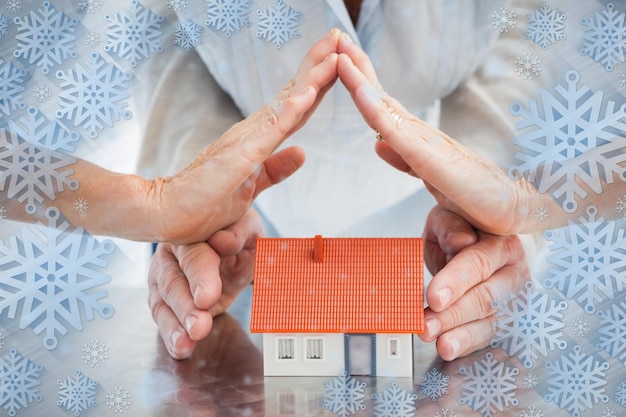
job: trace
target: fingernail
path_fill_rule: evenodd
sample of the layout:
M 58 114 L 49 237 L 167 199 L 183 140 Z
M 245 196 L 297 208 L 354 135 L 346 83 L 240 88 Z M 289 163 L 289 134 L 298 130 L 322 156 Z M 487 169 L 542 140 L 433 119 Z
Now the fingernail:
M 448 303 L 450 302 L 451 296 L 451 292 L 449 288 L 444 288 L 439 291 L 439 295 L 441 307 L 442 309 L 447 307 Z
M 338 30 L 337 28 L 334 28 L 330 30 L 327 35 L 328 38 L 332 37 L 336 34 Z
M 188 315 L 185 320 L 185 326 L 188 333 L 191 333 L 191 329 L 198 319 L 198 317 L 194 315 Z
M 346 33 L 343 33 L 341 37 L 341 41 L 345 43 L 346 44 L 353 44 L 354 42 L 350 36 Z
M 430 318 L 426 320 L 425 324 L 426 330 L 429 336 L 434 339 L 434 338 L 438 337 L 441 329 L 441 324 L 439 320 L 435 318 Z
M 460 344 L 457 338 L 451 338 L 449 341 L 449 345 L 451 349 L 452 353 L 452 357 L 455 358 L 458 356 L 460 349 Z
M 198 304 L 198 300 L 200 297 L 203 290 L 202 284 L 201 286 L 200 284 L 196 286 L 196 287 L 193 294 L 194 303 L 195 303 L 197 307 Z
M 175 354 L 177 353 L 177 342 L 182 335 L 183 334 L 182 331 L 178 330 L 175 330 L 171 335 L 171 345 L 172 353 Z
M 366 85 L 360 88 L 362 90 L 365 97 L 365 98 L 373 104 L 380 104 L 382 100 L 382 96 L 380 92 L 377 89 L 370 85 Z

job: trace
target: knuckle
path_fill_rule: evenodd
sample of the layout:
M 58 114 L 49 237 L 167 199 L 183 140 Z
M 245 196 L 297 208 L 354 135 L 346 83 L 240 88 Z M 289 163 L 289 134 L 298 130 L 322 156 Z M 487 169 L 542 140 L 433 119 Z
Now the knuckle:
M 169 307 L 161 298 L 161 300 L 154 302 L 152 302 L 150 307 L 151 311 L 152 317 L 155 323 L 160 324 L 164 312 L 169 309 Z

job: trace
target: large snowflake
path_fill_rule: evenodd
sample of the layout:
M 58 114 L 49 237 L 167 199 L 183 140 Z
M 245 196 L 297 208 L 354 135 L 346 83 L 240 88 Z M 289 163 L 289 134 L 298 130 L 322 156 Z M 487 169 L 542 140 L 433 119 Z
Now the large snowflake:
M 275 45 L 276 48 L 280 48 L 283 44 L 288 42 L 292 39 L 299 39 L 301 35 L 298 30 L 299 20 L 301 12 L 287 5 L 281 0 L 277 0 L 274 6 L 270 5 L 265 10 L 256 10 L 259 17 L 258 30 L 256 34 L 257 38 L 262 38 Z
M 43 400 L 38 390 L 41 383 L 39 377 L 43 370 L 43 366 L 33 363 L 30 359 L 22 357 L 20 353 L 15 349 L 11 349 L 9 354 L 0 359 L 0 406 L 6 410 L 10 416 L 15 416 L 18 409 L 27 408 L 30 402 Z
M 46 0 L 38 11 L 31 11 L 29 16 L 22 18 L 17 17 L 13 20 L 18 26 L 18 32 L 16 39 L 18 43 L 14 52 L 14 57 L 24 57 L 31 64 L 35 63 L 40 67 L 43 74 L 48 74 L 50 67 L 61 64 L 65 59 L 77 57 L 78 53 L 74 49 L 74 42 L 76 38 L 73 34 L 79 19 L 69 17 L 56 9 Z
M 109 14 L 105 15 L 105 19 L 108 23 L 108 28 L 107 32 L 108 44 L 104 47 L 105 51 L 117 53 L 120 58 L 123 57 L 130 62 L 131 67 L 135 67 L 141 59 L 147 58 L 156 52 L 162 52 L 164 48 L 161 44 L 161 35 L 160 26 L 165 17 L 155 14 L 150 10 L 145 8 L 136 0 L 132 0 L 130 9 L 127 10 L 123 9 L 119 11 L 113 16 Z
M 372 398 L 374 401 L 374 406 L 373 408 L 376 416 L 385 417 L 406 417 L 413 416 L 416 410 L 415 403 L 417 395 L 399 387 L 395 381 L 391 386 L 386 389 L 380 394 L 372 393 Z
M 554 95 L 543 89 L 540 91 L 541 101 L 531 100 L 528 104 L 528 110 L 521 102 L 513 102 L 509 108 L 512 115 L 522 117 L 516 124 L 516 128 L 524 132 L 512 140 L 515 144 L 524 148 L 523 152 L 516 152 L 516 157 L 522 164 L 510 167 L 509 175 L 513 180 L 525 177 L 543 193 L 549 191 L 568 213 L 575 212 L 578 206 L 575 196 L 587 197 L 587 187 L 599 195 L 602 191 L 602 182 L 613 183 L 615 175 L 622 181 L 626 181 L 626 171 L 622 164 L 626 159 L 626 138 L 622 135 L 626 128 L 626 103 L 616 110 L 614 101 L 603 102 L 603 91 L 592 93 L 587 85 L 578 86 L 581 77 L 577 71 L 571 70 L 566 73 L 566 86 L 560 85 L 556 87 Z
M 242 27 L 251 25 L 249 18 L 251 0 L 207 0 L 207 12 L 208 16 L 206 21 L 206 25 L 224 33 L 225 37 L 230 37 L 234 32 L 239 31 Z
M 585 27 L 582 36 L 584 43 L 583 47 L 580 51 L 580 55 L 586 55 L 592 58 L 595 62 L 599 62 L 604 66 L 607 71 L 612 71 L 615 64 L 619 61 L 623 63 L 625 60 L 626 44 L 626 36 L 625 13 L 615 10 L 613 3 L 608 3 L 606 9 L 601 13 L 597 12 L 590 19 L 582 18 L 580 23 Z
M 498 411 L 503 411 L 505 406 L 517 406 L 519 401 L 515 397 L 515 377 L 519 372 L 518 368 L 510 367 L 505 367 L 505 364 L 494 359 L 492 353 L 488 352 L 483 360 L 474 362 L 473 366 L 467 367 L 462 367 L 458 370 L 463 376 L 463 382 L 461 387 L 464 391 L 458 401 L 462 405 L 467 405 L 475 411 L 479 411 L 483 417 L 489 417 Z
M 620 405 L 624 407 L 626 407 L 626 379 L 615 386 L 614 399 L 615 402 Z
M 107 297 L 107 292 L 100 287 L 110 282 L 110 276 L 101 271 L 107 267 L 108 263 L 105 258 L 115 250 L 114 242 L 107 240 L 101 243 L 89 235 L 80 227 L 72 231 L 67 221 L 61 219 L 60 212 L 55 208 L 48 208 L 45 214 L 48 221 L 47 227 L 40 222 L 34 226 L 23 226 L 21 230 L 22 240 L 15 236 L 10 237 L 8 245 L 0 241 L 0 271 L 2 271 L 3 281 L 0 291 L 0 315 L 6 311 L 9 319 L 14 319 L 20 310 L 20 329 L 31 327 L 35 334 L 45 333 L 43 344 L 46 349 L 54 349 L 58 344 L 57 336 L 66 334 L 69 326 L 77 330 L 83 330 L 83 317 L 87 320 L 93 320 L 95 311 L 103 318 L 111 318 L 114 311 L 112 305 L 102 303 L 101 299 Z
M 606 372 L 609 367 L 609 363 L 596 361 L 593 356 L 583 354 L 581 346 L 575 346 L 572 352 L 562 355 L 559 359 L 552 362 L 547 361 L 544 366 L 549 370 L 548 387 L 548 392 L 543 398 L 548 402 L 553 402 L 563 409 L 567 409 L 573 417 L 580 417 L 582 411 L 593 408 L 593 404 L 600 402 L 607 403 L 609 399 L 604 393 L 606 383 Z
M 182 24 L 174 25 L 175 37 L 174 44 L 178 45 L 188 51 L 194 48 L 198 45 L 202 43 L 202 27 L 190 19 L 185 20 Z
M 365 396 L 364 389 L 367 383 L 363 382 L 358 382 L 344 371 L 342 375 L 334 378 L 329 382 L 324 382 L 323 385 L 325 389 L 324 400 L 322 408 L 331 412 L 340 417 L 346 417 L 366 408 L 364 401 Z
M 434 368 L 426 374 L 421 377 L 421 384 L 420 393 L 424 394 L 433 401 L 435 401 L 444 395 L 449 394 L 448 388 L 448 384 L 449 376 L 442 373 L 438 370 Z
M 545 3 L 541 8 L 536 10 L 531 13 L 527 14 L 528 24 L 525 37 L 531 40 L 545 49 L 550 45 L 555 43 L 559 40 L 565 39 L 564 28 L 564 22 L 566 15 L 552 9 Z
M 9 62 L 5 62 L 0 57 L 0 119 L 4 115 L 10 115 L 13 110 L 26 108 L 26 105 L 23 101 L 23 94 L 24 89 L 23 85 L 26 72 L 17 68 Z
M 604 350 L 609 353 L 612 357 L 617 358 L 626 366 L 626 301 L 622 301 L 619 305 L 616 303 L 612 304 L 606 312 L 598 311 L 597 316 L 602 320 L 598 331 L 600 335 L 600 340 L 596 347 L 599 350 Z
M 549 353 L 557 348 L 563 349 L 568 345 L 563 339 L 562 329 L 565 325 L 563 319 L 563 312 L 567 307 L 567 303 L 563 302 L 558 303 L 550 299 L 548 295 L 536 290 L 532 282 L 528 282 L 525 287 L 503 304 L 494 301 L 494 306 L 497 310 L 495 324 L 495 335 L 491 343 L 492 347 L 501 346 L 510 355 L 517 355 L 527 369 L 532 367 L 534 362 L 540 355 L 547 357 Z
M 98 386 L 97 382 L 92 380 L 78 370 L 73 374 L 64 379 L 59 379 L 57 382 L 59 388 L 57 405 L 73 412 L 75 416 L 79 416 L 81 412 L 89 408 L 97 405 L 96 398 L 96 391 Z
M 56 121 L 49 121 L 34 107 L 28 107 L 27 115 L 17 122 L 10 120 L 8 130 L 0 129 L 0 190 L 6 190 L 8 181 L 7 198 L 16 198 L 21 203 L 26 202 L 25 211 L 29 214 L 34 214 L 37 209 L 36 203 L 42 203 L 45 197 L 54 201 L 57 192 L 63 192 L 66 186 L 71 190 L 76 190 L 78 186 L 78 181 L 69 179 L 74 170 L 66 168 L 77 161 L 65 153 L 74 151 L 74 144 L 79 138 L 78 134 L 65 131 Z
M 97 52 L 92 52 L 89 61 L 85 62 L 84 66 L 77 63 L 74 71 L 70 70 L 66 72 L 58 71 L 57 76 L 61 81 L 60 86 L 62 90 L 59 94 L 60 100 L 60 110 L 56 112 L 59 118 L 65 117 L 73 121 L 74 126 L 79 126 L 88 131 L 91 138 L 97 138 L 99 130 L 102 130 L 105 126 L 112 127 L 114 123 L 122 118 L 129 120 L 133 115 L 127 108 L 130 94 L 127 90 L 133 74 L 121 72 L 115 65 L 107 63 Z
M 596 220 L 597 210 L 596 206 L 587 207 L 587 218 L 581 217 L 578 223 L 569 220 L 569 226 L 559 229 L 546 231 L 544 235 L 547 240 L 555 242 L 549 246 L 551 253 L 547 258 L 548 263 L 552 264 L 548 271 L 549 277 L 542 282 L 546 288 L 556 288 L 568 299 L 576 299 L 584 308 L 589 315 L 596 311 L 596 304 L 608 299 L 614 299 L 616 294 L 624 290 L 626 286 L 626 242 L 624 238 L 624 230 L 620 229 L 616 230 L 616 224 L 611 221 L 606 221 L 601 217 Z

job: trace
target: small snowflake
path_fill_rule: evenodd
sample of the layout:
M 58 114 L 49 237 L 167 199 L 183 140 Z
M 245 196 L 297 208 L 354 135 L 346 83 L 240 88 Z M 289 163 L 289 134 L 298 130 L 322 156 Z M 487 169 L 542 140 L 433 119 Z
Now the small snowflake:
M 80 9 L 92 14 L 98 12 L 96 11 L 100 11 L 104 3 L 98 0 L 86 0 L 84 1 L 79 2 Z
M 602 411 L 600 415 L 600 417 L 616 417 L 617 415 L 617 410 L 611 407 L 605 407 Z
M 587 319 L 583 317 L 579 317 L 570 323 L 570 327 L 573 334 L 579 337 L 584 337 L 588 335 L 590 331 L 590 323 Z
M 530 372 L 528 373 L 522 377 L 522 382 L 521 384 L 523 388 L 528 389 L 533 389 L 537 387 L 538 383 L 538 377 L 534 373 Z
M 394 382 L 390 387 L 384 390 L 382 394 L 373 394 L 374 405 L 373 409 L 377 416 L 387 416 L 406 417 L 413 416 L 416 410 L 415 401 L 417 399 L 417 395 L 409 392 L 401 388 Z
M 518 76 L 522 77 L 526 80 L 532 80 L 534 76 L 538 76 L 542 69 L 541 66 L 541 62 L 537 56 L 529 52 L 525 52 L 521 57 L 519 56 L 516 58 L 515 63 L 518 66 L 515 70 Z
M 8 25 L 9 21 L 8 17 L 4 16 L 5 15 L 0 14 L 0 39 L 8 34 Z
M 20 0 L 7 0 L 6 3 L 7 10 L 11 13 L 15 14 L 22 10 L 22 1 Z
M 624 195 L 617 199 L 616 205 L 617 211 L 622 215 L 626 217 L 626 195 Z
M 449 376 L 441 373 L 437 369 L 433 368 L 430 372 L 425 375 L 421 376 L 421 384 L 420 393 L 424 394 L 433 401 L 435 401 L 439 398 L 449 393 L 448 388 L 448 384 Z
M 98 367 L 105 364 L 109 357 L 105 353 L 109 351 L 105 343 L 101 343 L 97 340 L 95 341 L 91 340 L 89 344 L 85 344 L 81 350 L 83 353 L 82 358 L 83 362 L 93 368 Z
M 260 39 L 265 39 L 269 42 L 274 44 L 276 48 L 281 48 L 282 45 L 291 41 L 291 39 L 299 39 L 301 35 L 298 30 L 299 19 L 301 12 L 287 5 L 281 0 L 276 0 L 275 6 L 270 5 L 265 9 L 256 12 L 259 17 L 259 21 L 258 25 L 259 29 L 255 36 Z
M 559 40 L 565 39 L 564 28 L 564 21 L 567 16 L 563 13 L 559 13 L 552 9 L 545 3 L 541 8 L 534 11 L 526 16 L 529 22 L 525 36 L 526 38 L 531 40 L 545 49 L 550 45 L 555 43 Z
M 581 23 L 585 28 L 582 38 L 585 42 L 579 54 L 591 57 L 595 62 L 599 62 L 604 66 L 607 71 L 612 71 L 616 62 L 625 62 L 626 44 L 626 35 L 625 14 L 615 10 L 613 3 L 608 3 L 605 10 L 601 13 L 596 12 L 594 17 L 581 19 Z
M 0 332 L 0 349 L 3 349 L 5 345 L 5 338 L 4 334 Z
M 513 30 L 517 24 L 517 15 L 515 11 L 511 10 L 507 7 L 501 7 L 492 13 L 492 24 L 495 29 L 501 32 L 509 32 L 509 30 Z
M 11 349 L 9 354 L 0 359 L 0 387 L 2 387 L 0 394 L 0 406 L 8 411 L 9 416 L 15 416 L 17 411 L 23 407 L 25 408 L 34 401 L 41 402 L 43 397 L 39 394 L 39 386 L 41 382 L 39 378 L 43 370 L 43 366 L 33 363 L 30 359 L 22 357 L 20 353 L 15 349 Z
M 618 75 L 618 83 L 621 88 L 622 88 L 626 87 L 626 71 L 622 70 Z
M 48 101 L 52 95 L 52 91 L 51 87 L 47 84 L 43 82 L 38 82 L 40 83 L 36 84 L 32 91 L 32 95 L 34 99 L 41 103 Z
M 599 350 L 604 350 L 613 357 L 619 359 L 626 367 L 626 301 L 612 304 L 606 311 L 597 312 L 597 316 L 602 320 L 597 331 L 600 335 L 600 339 L 595 348 Z
M 550 213 L 548 208 L 544 206 L 541 206 L 536 208 L 534 212 L 534 216 L 537 221 L 542 223 L 547 221 L 549 219 Z
M 227 38 L 231 36 L 234 32 L 239 31 L 242 27 L 251 25 L 249 18 L 251 0 L 207 0 L 207 11 L 208 17 L 205 23 L 206 25 L 224 33 Z
M 184 0 L 170 0 L 166 2 L 167 6 L 176 12 L 180 12 L 180 11 L 188 6 L 188 1 Z
M 73 205 L 73 209 L 76 213 L 80 214 L 84 214 L 87 213 L 89 206 L 88 201 L 82 198 L 79 198 L 74 201 Z
M 534 406 L 530 406 L 530 407 L 524 409 L 520 415 L 520 417 L 544 417 L 544 413 L 541 410 Z
M 89 46 L 93 48 L 95 48 L 99 45 L 101 41 L 101 34 L 95 31 L 89 31 L 84 35 L 83 39 L 85 43 Z
M 66 409 L 74 412 L 75 416 L 79 416 L 81 412 L 89 408 L 97 405 L 96 399 L 96 390 L 98 386 L 97 382 L 92 380 L 77 370 L 73 376 L 68 376 L 66 379 L 57 381 L 59 388 L 57 405 Z
M 107 393 L 106 396 L 107 401 L 105 403 L 108 408 L 116 413 L 122 413 L 126 410 L 128 410 L 131 404 L 131 396 L 128 390 L 125 390 L 119 387 L 115 387 L 115 388 Z
M 322 407 L 324 410 L 328 410 L 339 417 L 346 417 L 366 408 L 364 401 L 365 396 L 364 389 L 367 383 L 363 382 L 357 382 L 354 378 L 349 376 L 345 371 L 341 376 L 333 378 L 330 382 L 323 383 L 325 389 L 324 400 Z
M 621 382 L 615 386 L 614 398 L 614 402 L 624 407 L 626 407 L 626 380 Z
M 194 48 L 201 43 L 202 35 L 203 30 L 201 26 L 194 22 L 190 19 L 188 19 L 183 23 L 178 25 L 174 25 L 175 37 L 174 44 L 178 45 L 188 51 Z
M 455 411 L 445 408 L 438 411 L 435 413 L 435 417 L 456 417 Z
M 0 206 L 0 222 L 2 222 L 6 221 L 7 217 L 6 214 L 7 212 L 5 207 L 4 206 Z

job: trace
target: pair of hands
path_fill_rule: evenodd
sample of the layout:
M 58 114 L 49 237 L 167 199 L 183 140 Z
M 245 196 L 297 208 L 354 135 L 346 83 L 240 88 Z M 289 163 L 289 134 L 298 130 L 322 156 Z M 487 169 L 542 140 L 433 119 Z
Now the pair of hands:
M 524 230 L 530 201 L 535 197 L 533 188 L 522 182 L 512 183 L 502 170 L 478 156 L 441 132 L 409 114 L 402 105 L 382 91 L 369 57 L 345 35 L 334 29 L 308 52 L 294 78 L 271 103 L 235 126 L 202 153 L 193 164 L 172 178 L 154 181 L 149 197 L 163 205 L 163 213 L 177 212 L 175 217 L 159 216 L 154 230 L 162 230 L 161 243 L 154 256 L 149 273 L 149 303 L 167 349 L 172 357 L 181 359 L 190 356 L 197 342 L 207 336 L 211 329 L 213 317 L 223 312 L 241 290 L 251 282 L 255 240 L 263 233 L 260 218 L 250 207 L 255 197 L 263 190 L 295 172 L 305 160 L 302 150 L 292 147 L 273 153 L 279 145 L 306 122 L 325 94 L 339 77 L 351 94 L 357 107 L 369 125 L 386 139 L 376 144 L 376 152 L 394 167 L 422 178 L 439 203 L 429 215 L 424 233 L 426 264 L 435 276 L 427 291 L 426 332 L 419 337 L 426 341 L 437 340 L 437 349 L 442 358 L 450 360 L 486 346 L 491 341 L 493 316 L 492 301 L 504 299 L 529 277 L 519 238 L 511 233 Z M 212 178 L 210 187 L 197 178 Z M 200 214 L 197 207 L 210 207 Z

